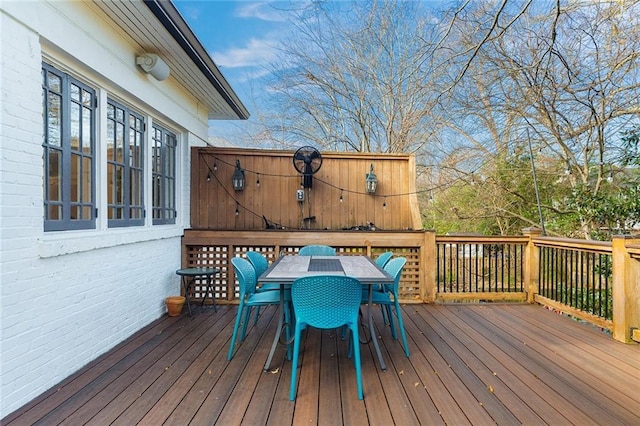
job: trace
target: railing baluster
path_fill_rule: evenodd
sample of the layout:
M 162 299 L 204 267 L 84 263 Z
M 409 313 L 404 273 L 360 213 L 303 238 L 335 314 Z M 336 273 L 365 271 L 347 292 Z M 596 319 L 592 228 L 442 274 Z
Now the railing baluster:
M 568 297 L 568 305 L 574 307 L 576 306 L 574 294 L 575 293 L 574 289 L 575 279 L 574 280 L 575 274 L 576 265 L 575 256 L 575 251 L 571 250 L 569 251 L 570 257 L 568 283 L 569 289 L 567 293 Z
M 585 256 L 586 252 L 582 251 L 580 253 L 580 264 L 579 262 L 580 268 L 580 297 L 579 302 L 578 309 L 583 310 L 584 310 L 585 306 L 585 293 L 584 272 Z
M 460 260 L 460 262 L 462 270 L 462 277 L 463 289 L 465 289 L 466 291 L 467 286 L 466 267 L 465 263 L 466 255 L 467 244 L 465 243 L 466 244 L 462 244 L 462 257 Z
M 475 248 L 475 260 L 474 258 L 475 264 L 475 268 L 474 272 L 475 278 L 475 287 L 478 288 L 478 282 L 480 274 L 479 273 L 478 263 L 479 255 L 479 246 L 480 246 L 478 243 L 474 244 Z M 484 293 L 484 279 L 482 282 L 482 290 Z

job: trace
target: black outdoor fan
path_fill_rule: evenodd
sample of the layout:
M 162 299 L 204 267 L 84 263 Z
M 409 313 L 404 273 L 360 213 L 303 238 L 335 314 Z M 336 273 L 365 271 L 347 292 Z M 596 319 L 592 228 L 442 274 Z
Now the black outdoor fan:
M 312 188 L 312 175 L 316 173 L 321 168 L 322 162 L 322 157 L 319 151 L 315 148 L 311 146 L 303 146 L 296 151 L 293 157 L 293 164 L 296 170 L 303 175 L 303 188 Z

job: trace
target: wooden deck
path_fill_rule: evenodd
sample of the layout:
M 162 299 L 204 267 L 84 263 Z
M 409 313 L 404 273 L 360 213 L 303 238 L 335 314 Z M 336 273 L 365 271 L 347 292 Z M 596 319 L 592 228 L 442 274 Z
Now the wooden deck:
M 265 424 L 377 425 L 446 424 L 517 424 L 640 425 L 640 346 L 620 344 L 596 329 L 535 305 L 411 305 L 403 307 L 412 356 L 406 359 L 398 342 L 392 339 L 376 308 L 376 321 L 388 370 L 381 371 L 371 345 L 361 345 L 365 401 L 357 400 L 353 364 L 345 355 L 346 344 L 333 332 L 309 330 L 305 342 L 296 403 L 288 400 L 290 367 L 281 345 L 276 353 L 274 371 L 262 372 L 276 324 L 275 308 L 266 309 L 257 327 L 252 328 L 231 362 L 225 361 L 236 310 L 236 306 L 221 306 L 217 314 L 210 310 L 191 317 L 162 318 L 40 397 L 3 419 L 2 425 L 47 424 L 146 425 Z

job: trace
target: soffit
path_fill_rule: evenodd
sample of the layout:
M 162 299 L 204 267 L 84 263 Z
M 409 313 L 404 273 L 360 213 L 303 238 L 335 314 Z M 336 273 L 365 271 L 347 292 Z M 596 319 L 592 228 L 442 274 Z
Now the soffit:
M 207 106 L 209 119 L 245 119 L 249 117 L 249 113 L 196 37 L 170 1 L 98 1 L 92 3 L 117 25 L 136 47 L 136 54 L 149 53 L 158 54 L 167 64 L 171 71 L 171 78 L 190 90 L 192 94 Z

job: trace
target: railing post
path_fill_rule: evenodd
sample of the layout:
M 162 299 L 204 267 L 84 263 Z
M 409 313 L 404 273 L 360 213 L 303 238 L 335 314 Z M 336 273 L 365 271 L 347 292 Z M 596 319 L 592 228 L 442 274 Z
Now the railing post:
M 527 294 L 527 303 L 534 303 L 535 295 L 538 294 L 540 252 L 533 242 L 533 238 L 541 236 L 542 230 L 536 227 L 530 227 L 522 230 L 523 235 L 529 237 L 529 240 L 525 249 L 524 260 L 524 289 Z
M 424 236 L 424 243 L 422 253 L 422 264 L 421 268 L 422 276 L 422 281 L 421 295 L 423 302 L 432 303 L 435 301 L 436 293 L 436 236 L 434 231 L 425 231 Z
M 613 282 L 612 296 L 613 298 L 613 338 L 619 341 L 631 344 L 632 340 L 633 329 L 640 329 L 640 260 L 632 258 L 627 248 L 628 245 L 640 243 L 640 239 L 635 239 L 630 236 L 616 236 L 612 238 L 612 260 Z

